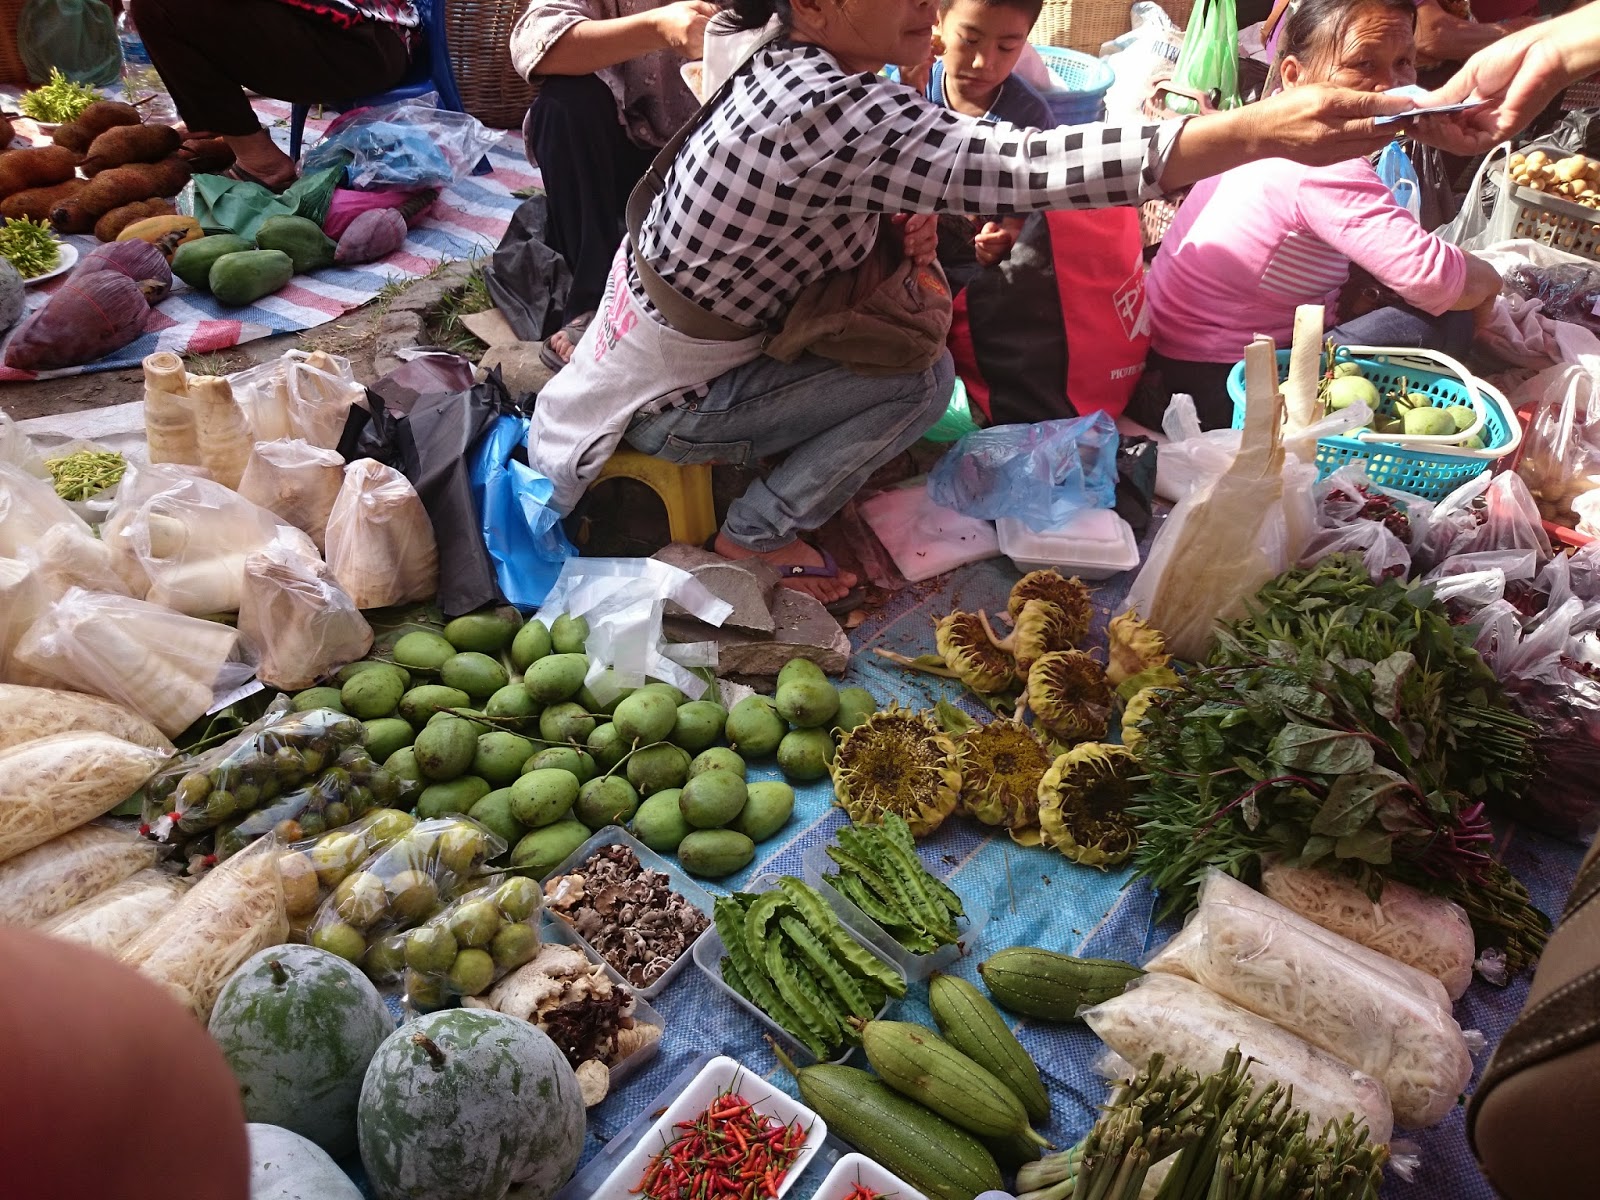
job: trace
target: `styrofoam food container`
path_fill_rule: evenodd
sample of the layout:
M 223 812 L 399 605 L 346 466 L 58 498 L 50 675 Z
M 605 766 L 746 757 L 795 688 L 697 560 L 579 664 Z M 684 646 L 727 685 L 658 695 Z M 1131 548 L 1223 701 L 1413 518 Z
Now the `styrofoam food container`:
M 1000 518 L 996 523 L 1001 550 L 1022 571 L 1053 567 L 1088 580 L 1101 580 L 1138 566 L 1140 560 L 1137 541 L 1129 524 L 1110 509 L 1089 509 L 1081 512 L 1063 527 L 1039 534 L 1016 518 Z
M 861 1154 L 852 1152 L 841 1157 L 814 1194 L 813 1200 L 844 1200 L 859 1183 L 891 1200 L 927 1200 L 924 1194 L 911 1186 L 873 1160 Z
M 782 1040 L 798 1060 L 808 1063 L 815 1061 L 811 1054 L 796 1038 L 757 1007 L 736 992 L 723 980 L 720 963 L 726 949 L 715 926 L 695 942 L 693 953 L 695 965 L 715 987 L 759 1021 L 773 1036 Z M 877 958 L 884 961 L 904 979 L 907 973 L 898 963 L 889 959 L 860 932 L 841 920 L 847 934 L 864 946 Z M 745 891 L 758 894 L 775 888 L 778 876 L 769 873 L 756 877 Z M 847 1044 L 838 1056 L 828 1061 L 828 1065 L 844 1064 L 856 1048 Z M 874 1017 L 880 1020 L 896 999 L 890 995 Z
M 673 890 L 710 918 L 713 913 L 713 901 L 711 895 L 696 884 L 675 864 L 654 853 L 619 826 L 607 826 L 594 834 L 564 861 L 541 879 L 541 884 L 555 878 L 573 873 L 597 851 L 611 845 L 624 845 L 634 851 L 643 868 L 667 875 Z M 643 1000 L 654 1000 L 675 980 L 689 962 L 695 945 L 705 940 L 711 930 L 710 925 L 649 988 L 634 989 Z M 551 918 L 562 923 L 572 934 L 574 940 L 604 962 L 604 956 L 579 935 L 567 919 L 546 906 L 545 910 Z
M 654 1026 L 662 1031 L 662 1037 L 642 1047 L 608 1068 L 612 1092 L 658 1054 L 664 1035 L 665 1019 L 643 999 L 641 991 L 632 987 L 603 957 L 583 942 L 566 923 L 545 914 L 539 929 L 540 940 L 571 946 L 592 963 L 600 965 L 614 988 L 624 989 L 635 996 L 635 1005 L 632 1017 L 637 1024 Z
M 976 899 L 969 891 L 947 882 L 961 899 L 966 915 L 957 922 L 959 941 L 927 954 L 913 953 L 900 944 L 897 939 L 827 881 L 823 876 L 839 869 L 826 854 L 826 845 L 818 843 L 807 848 L 803 856 L 803 878 L 821 894 L 846 926 L 864 937 L 880 955 L 897 965 L 910 981 L 921 981 L 960 958 L 975 951 L 989 918 L 987 907 Z
M 759 1113 L 789 1124 L 797 1120 L 807 1129 L 807 1137 L 795 1161 L 777 1190 L 777 1197 L 784 1196 L 803 1173 L 827 1137 L 827 1125 L 820 1116 L 729 1057 L 720 1056 L 711 1060 L 669 1107 L 594 1194 L 592 1200 L 633 1200 L 634 1192 L 652 1158 L 672 1139 L 673 1128 L 680 1122 L 694 1121 L 721 1094 L 733 1088 Z

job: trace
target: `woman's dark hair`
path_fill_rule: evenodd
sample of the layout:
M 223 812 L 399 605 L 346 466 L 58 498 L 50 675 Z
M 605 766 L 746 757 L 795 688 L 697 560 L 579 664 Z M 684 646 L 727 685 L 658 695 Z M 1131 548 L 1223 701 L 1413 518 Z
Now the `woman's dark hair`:
M 1290 55 L 1302 62 L 1317 58 L 1318 54 L 1331 48 L 1343 34 L 1354 14 L 1365 7 L 1376 6 L 1406 17 L 1414 29 L 1416 20 L 1415 0 L 1296 0 L 1285 19 L 1277 59 L 1280 63 Z
M 724 12 L 718 17 L 721 23 L 736 30 L 756 30 L 765 26 L 774 15 L 778 16 L 786 29 L 792 25 L 792 11 L 790 0 L 719 0 Z

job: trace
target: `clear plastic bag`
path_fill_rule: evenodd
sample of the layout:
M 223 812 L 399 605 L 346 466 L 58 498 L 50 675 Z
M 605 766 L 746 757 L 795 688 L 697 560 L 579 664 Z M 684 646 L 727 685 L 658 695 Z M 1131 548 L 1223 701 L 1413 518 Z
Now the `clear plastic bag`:
M 1389 578 L 1405 578 L 1409 572 L 1411 561 L 1409 550 L 1383 525 L 1372 521 L 1358 520 L 1350 524 L 1317 529 L 1303 546 L 1296 565 L 1302 567 L 1312 567 L 1330 555 L 1347 553 L 1360 555 L 1364 560 L 1368 572 L 1374 583 Z
M 95 592 L 124 595 L 130 594 L 126 582 L 118 572 L 111 548 L 98 538 L 66 525 L 57 525 L 48 530 L 25 554 L 44 593 L 52 599 L 57 598 L 73 587 Z
M 535 880 L 513 876 L 466 893 L 406 934 L 404 985 L 407 1004 L 423 1012 L 445 1007 L 452 997 L 477 997 L 513 970 L 534 959 L 541 947 L 538 932 L 543 896 Z
M 1321 938 L 1255 907 L 1210 902 L 1202 907 L 1185 932 L 1194 931 L 1170 956 L 1157 955 L 1147 966 L 1157 972 L 1178 964 L 1186 976 L 1233 1003 L 1279 1025 L 1382 1082 L 1389 1091 L 1396 1121 L 1405 1128 L 1425 1128 L 1438 1123 L 1452 1110 L 1472 1071 L 1471 1054 L 1461 1029 L 1444 1009 L 1397 986 L 1391 975 L 1377 971 Z
M 301 439 L 256 442 L 238 490 L 242 496 L 308 535 L 320 553 L 324 548 L 327 522 L 344 478 L 344 460 L 336 451 L 321 449 Z
M 252 440 L 257 443 L 291 439 L 296 437 L 291 420 L 287 368 L 288 355 L 281 359 L 275 360 L 227 376 L 236 401 L 246 421 Z
M 95 731 L 54 734 L 0 752 L 0 863 L 106 813 L 134 794 L 167 758 L 166 754 Z
M 300 691 L 338 667 L 365 657 L 373 642 L 372 629 L 320 559 L 308 557 L 279 541 L 244 560 L 245 583 L 237 627 L 257 652 L 257 676 L 262 682 L 285 691 Z
M 23 551 L 37 544 L 52 528 L 63 526 L 88 537 L 93 536 L 89 526 L 58 496 L 49 480 L 36 477 L 15 466 L 0 461 L 0 557 L 20 558 Z
M 470 115 L 439 109 L 437 95 L 430 95 L 362 109 L 332 124 L 321 142 L 305 156 L 301 168 L 303 176 L 347 163 L 347 186 L 359 189 L 375 187 L 446 188 L 467 177 L 489 150 L 499 143 L 502 135 L 489 129 Z
M 17 468 L 26 474 L 42 479 L 50 478 L 42 456 L 29 438 L 9 415 L 0 409 L 0 462 Z
M 1427 895 L 1393 881 L 1385 881 L 1379 901 L 1372 899 L 1350 879 L 1316 868 L 1297 868 L 1274 862 L 1263 866 L 1262 886 L 1266 896 L 1333 933 L 1437 978 L 1450 1002 L 1462 997 L 1470 983 L 1475 952 L 1475 938 L 1465 911 L 1451 901 Z
M 317 350 L 302 357 L 293 353 L 286 357 L 289 420 L 294 436 L 318 448 L 330 450 L 339 445 L 351 407 L 367 402 L 365 388 L 356 380 L 350 361 Z
M 296 713 L 284 708 L 274 708 L 223 744 L 192 758 L 178 759 L 145 787 L 143 819 L 148 835 L 164 842 L 187 838 L 242 817 L 272 801 L 280 793 L 289 793 L 321 775 L 348 748 L 360 748 L 364 729 L 359 719 L 326 708 Z
M 1099 411 L 1086 417 L 1037 423 L 994 426 L 964 435 L 929 473 L 929 493 L 936 503 L 968 516 L 988 520 L 1011 516 L 1037 532 L 1045 532 L 1063 525 L 1078 512 L 1088 508 L 1111 508 L 1115 502 L 1119 437 L 1111 416 Z
M 180 615 L 162 607 L 125 596 L 90 593 L 74 587 L 36 619 L 17 647 L 15 656 L 25 665 L 65 687 L 111 699 L 150 721 L 170 738 L 180 733 L 211 708 L 214 688 L 231 689 L 246 680 L 254 669 L 244 661 L 237 631 L 221 624 Z
M 1191 395 L 1179 393 L 1173 396 L 1163 416 L 1162 429 L 1167 441 L 1160 446 L 1157 456 L 1156 495 L 1175 504 L 1197 488 L 1208 484 L 1227 470 L 1239 450 L 1240 431 L 1231 429 L 1203 431 Z
M 202 1023 L 208 1021 L 215 999 L 228 979 L 251 955 L 287 940 L 289 929 L 278 862 L 281 846 L 270 837 L 208 872 L 167 914 L 146 929 L 122 956 L 122 961 L 168 989 Z
M 0 750 L 56 733 L 97 731 L 168 754 L 175 752 L 171 744 L 154 725 L 125 708 L 102 698 L 69 691 L 0 683 Z
M 1523 479 L 1515 473 L 1505 472 L 1493 476 L 1480 498 L 1470 502 L 1467 511 L 1471 514 L 1473 526 L 1455 539 L 1450 548 L 1450 556 L 1491 551 L 1533 551 L 1541 565 L 1551 557 L 1552 551 L 1549 539 L 1542 526 L 1538 506 Z
M 328 522 L 326 539 L 327 565 L 360 609 L 378 608 L 431 598 L 437 590 L 438 558 L 431 522 L 414 487 L 401 473 L 372 459 L 358 459 L 346 468 L 343 484 Z
M 1220 1070 L 1227 1053 L 1236 1046 L 1250 1062 L 1249 1073 L 1262 1086 L 1275 1082 L 1293 1088 L 1295 1104 L 1310 1115 L 1310 1128 L 1319 1130 L 1328 1122 L 1341 1122 L 1350 1114 L 1365 1122 L 1372 1141 L 1385 1144 L 1392 1138 L 1394 1119 L 1389 1096 L 1382 1083 L 1269 1021 L 1231 1003 L 1190 980 L 1173 975 L 1153 974 L 1143 977 L 1121 995 L 1081 1012 L 1084 1021 L 1112 1051 L 1140 1069 L 1156 1054 L 1203 1076 Z
M 43 925 L 40 931 L 50 936 L 79 943 L 113 956 L 120 955 L 152 924 L 160 919 L 179 903 L 185 891 L 182 881 L 166 872 L 143 870 L 67 911 Z
M 1600 402 L 1595 401 L 1600 388 L 1600 373 L 1586 365 L 1567 364 L 1545 371 L 1518 389 L 1518 399 L 1525 412 L 1532 409 L 1516 473 L 1524 480 L 1543 518 L 1562 525 L 1576 525 L 1577 505 L 1600 486 Z
M 1432 503 L 1420 497 L 1380 487 L 1371 481 L 1361 463 L 1353 463 L 1337 470 L 1316 485 L 1315 493 L 1319 526 L 1334 528 L 1359 521 L 1380 523 L 1408 550 L 1425 541 L 1434 507 Z
M 284 881 L 287 910 L 292 922 L 312 917 L 337 886 L 371 857 L 396 842 L 416 825 L 417 820 L 410 812 L 380 808 L 347 824 L 296 842 L 285 850 L 280 860 L 280 868 Z
M 0 863 L 0 923 L 27 927 L 40 925 L 156 863 L 157 848 L 130 832 L 92 823 L 78 827 Z
M 49 606 L 50 598 L 34 567 L 29 563 L 18 559 L 0 558 L 0 683 L 28 684 L 48 681 L 36 671 L 22 663 L 15 656 L 16 647 L 36 619 Z M 0 740 L 6 733 L 5 723 L 0 720 Z
M 275 833 L 282 837 L 310 836 L 370 814 L 377 806 L 399 804 L 406 785 L 375 762 L 362 746 L 346 746 L 321 774 L 289 790 L 282 790 L 237 820 L 232 818 L 216 829 L 214 855 L 220 860 L 227 859 L 266 834 Z

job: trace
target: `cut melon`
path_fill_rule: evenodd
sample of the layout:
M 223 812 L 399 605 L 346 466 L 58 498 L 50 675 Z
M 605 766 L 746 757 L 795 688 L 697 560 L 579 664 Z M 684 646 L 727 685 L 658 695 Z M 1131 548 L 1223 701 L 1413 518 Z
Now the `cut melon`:
M 267 1124 L 252 1123 L 247 1126 L 250 1151 L 250 1200 L 362 1200 L 360 1191 L 327 1153 L 314 1143 L 289 1130 Z

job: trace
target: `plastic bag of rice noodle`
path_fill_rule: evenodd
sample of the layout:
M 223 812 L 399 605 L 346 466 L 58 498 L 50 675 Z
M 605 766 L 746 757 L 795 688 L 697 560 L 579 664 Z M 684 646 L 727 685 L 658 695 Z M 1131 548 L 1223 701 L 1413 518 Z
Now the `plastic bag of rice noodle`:
M 57 733 L 0 752 L 0 864 L 108 812 L 135 793 L 169 756 L 165 753 L 96 731 Z
M 1394 975 L 1381 972 L 1332 945 L 1320 929 L 1318 937 L 1257 907 L 1221 903 L 1213 899 L 1199 910 L 1181 937 L 1145 965 L 1153 972 L 1178 972 L 1230 1001 L 1300 1036 L 1306 1041 L 1381 1081 L 1388 1090 L 1397 1123 L 1406 1128 L 1424 1128 L 1439 1122 L 1451 1111 L 1471 1074 L 1472 1062 L 1467 1037 L 1445 1009 L 1396 983 Z
M 277 838 L 269 835 L 206 873 L 171 910 L 143 932 L 122 954 L 122 961 L 164 986 L 202 1022 L 206 1022 L 219 991 L 233 972 L 254 953 L 285 942 L 290 931 L 278 861 L 283 849 Z
M 1199 904 L 1218 903 L 1253 909 L 1281 921 L 1355 959 L 1373 970 L 1390 978 L 1398 985 L 1449 1012 L 1452 999 L 1441 982 L 1433 975 L 1362 944 L 1307 918 L 1302 914 L 1223 872 L 1214 869 L 1209 871 L 1199 890 Z
M 86 824 L 0 863 L 0 923 L 29 927 L 39 925 L 100 894 L 155 863 L 158 852 L 156 845 L 132 832 L 98 824 Z
M 107 954 L 118 955 L 155 922 L 176 906 L 186 890 L 183 881 L 166 872 L 147 868 L 54 918 L 40 927 L 40 931 L 54 937 L 77 942 Z
M 98 731 L 170 755 L 175 753 L 174 747 L 154 725 L 112 701 L 76 692 L 20 685 L 0 684 L 0 750 L 57 733 L 80 731 Z
M 1133 983 L 1124 993 L 1080 1013 L 1109 1049 L 1138 1070 L 1155 1054 L 1204 1076 L 1221 1069 L 1227 1052 L 1237 1046 L 1250 1063 L 1249 1074 L 1262 1086 L 1275 1082 L 1293 1088 L 1295 1105 L 1309 1113 L 1309 1130 L 1320 1131 L 1328 1121 L 1341 1122 L 1348 1114 L 1365 1121 L 1373 1142 L 1387 1143 L 1392 1135 L 1394 1121 L 1389 1095 L 1382 1083 L 1284 1029 L 1229 1002 L 1196 983 L 1174 975 L 1150 974 Z
M 1321 927 L 1436 978 L 1452 1001 L 1461 997 L 1471 983 L 1476 943 L 1468 916 L 1461 907 L 1444 898 L 1428 895 L 1400 883 L 1385 882 L 1380 898 L 1374 902 L 1354 881 L 1320 869 L 1291 867 L 1269 862 L 1263 869 L 1262 887 L 1267 896 Z

